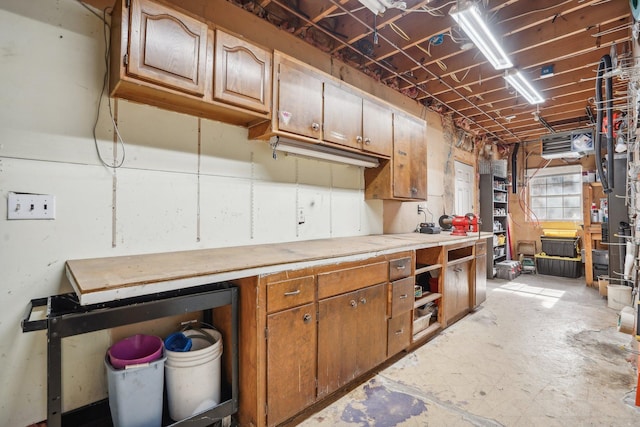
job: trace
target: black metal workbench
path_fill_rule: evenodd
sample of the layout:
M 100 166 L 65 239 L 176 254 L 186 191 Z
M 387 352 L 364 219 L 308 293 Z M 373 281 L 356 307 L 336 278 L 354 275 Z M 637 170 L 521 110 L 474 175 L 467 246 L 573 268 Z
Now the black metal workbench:
M 221 420 L 228 420 L 238 409 L 238 288 L 226 283 L 217 283 L 180 290 L 85 306 L 80 305 L 75 294 L 70 293 L 31 300 L 22 323 L 23 333 L 47 329 L 47 427 L 59 427 L 65 424 L 78 424 L 62 413 L 62 366 L 61 342 L 63 338 L 129 324 L 197 311 L 209 311 L 214 308 L 231 305 L 231 337 L 225 337 L 225 351 L 232 351 L 231 362 L 231 383 L 222 388 L 222 402 L 210 410 L 175 423 L 168 419 L 165 412 L 163 425 L 207 426 Z M 108 425 L 110 422 L 107 399 L 87 406 L 85 411 L 91 413 L 95 421 L 96 413 L 106 413 Z M 46 307 L 46 318 L 38 320 L 30 320 L 34 307 Z M 76 420 L 84 408 L 72 411 Z

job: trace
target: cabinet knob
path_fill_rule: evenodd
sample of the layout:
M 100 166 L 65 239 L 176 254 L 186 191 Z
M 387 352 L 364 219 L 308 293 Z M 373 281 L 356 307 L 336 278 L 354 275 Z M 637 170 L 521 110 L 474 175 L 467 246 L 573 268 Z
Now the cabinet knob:
M 307 313 L 305 313 L 303 317 L 303 321 L 306 325 L 307 324 L 310 322 L 311 322 L 312 318 L 311 314 Z
M 361 298 L 360 302 L 362 303 L 360 304 L 366 304 L 367 302 L 366 298 L 362 297 L 364 298 Z
M 355 307 L 357 306 L 357 302 L 355 300 L 351 300 L 349 304 L 350 304 L 351 307 Z
M 356 138 L 356 140 L 358 143 L 362 143 L 363 141 L 363 140 L 362 136 L 358 135 Z
M 365 138 L 364 141 L 365 145 L 370 145 L 371 143 L 371 139 L 369 138 Z
M 411 192 L 412 194 L 416 194 L 418 191 L 416 187 L 411 187 Z
M 320 129 L 320 125 L 321 124 L 313 122 L 311 126 L 312 130 L 317 131 L 321 130 Z

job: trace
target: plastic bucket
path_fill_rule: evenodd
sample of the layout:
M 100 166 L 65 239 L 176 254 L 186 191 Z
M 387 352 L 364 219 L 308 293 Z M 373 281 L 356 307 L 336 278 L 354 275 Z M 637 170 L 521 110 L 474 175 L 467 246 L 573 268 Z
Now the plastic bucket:
M 202 332 L 197 330 L 188 330 L 183 333 L 192 339 L 192 346 L 191 351 L 183 352 L 166 351 L 167 355 L 167 362 L 165 366 L 167 397 L 170 417 L 176 422 L 211 408 L 220 403 L 220 388 L 222 345 L 222 336 L 217 330 L 211 329 L 203 330 L 213 338 L 214 343 L 202 337 Z
M 613 285 L 609 284 L 607 288 L 608 307 L 613 309 L 620 310 L 626 306 L 630 306 L 632 301 L 631 292 L 631 287 L 623 285 Z
M 117 369 L 112 366 L 107 357 L 105 357 L 105 365 L 107 372 L 108 392 L 109 404 L 114 427 L 153 427 L 162 425 L 164 371 L 165 357 L 147 364 L 124 369 Z
M 165 350 L 168 365 L 176 366 L 180 366 L 184 363 L 188 366 L 208 359 L 212 359 L 220 355 L 223 351 L 222 336 L 220 332 L 214 329 L 203 329 L 201 330 L 188 330 L 184 331 L 184 335 L 190 338 L 192 343 L 190 351 L 175 351 Z M 203 332 L 209 335 L 209 339 L 202 337 Z
M 156 336 L 139 334 L 131 336 L 119 341 L 110 347 L 107 352 L 111 365 L 116 369 L 123 369 L 127 366 L 152 362 L 162 357 L 163 344 L 163 340 Z

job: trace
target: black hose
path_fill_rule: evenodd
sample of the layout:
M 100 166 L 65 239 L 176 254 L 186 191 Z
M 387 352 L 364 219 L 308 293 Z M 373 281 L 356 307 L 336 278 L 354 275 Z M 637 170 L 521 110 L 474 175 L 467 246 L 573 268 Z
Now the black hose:
M 605 81 L 605 88 L 607 100 L 607 161 L 607 175 L 605 176 L 602 164 L 601 143 L 604 105 L 602 99 L 602 79 L 605 73 L 611 71 L 611 57 L 607 54 L 602 57 L 599 64 L 596 79 L 596 91 L 595 98 L 597 115 L 596 116 L 596 128 L 594 144 L 595 152 L 596 167 L 602 183 L 604 193 L 610 193 L 613 189 L 608 185 L 613 183 L 613 138 L 612 134 L 613 128 L 612 122 L 611 124 L 613 103 L 612 96 L 612 80 L 608 76 Z
M 511 157 L 512 182 L 512 193 L 515 194 L 517 193 L 517 154 L 519 147 L 520 143 L 516 143 L 515 142 L 513 151 Z

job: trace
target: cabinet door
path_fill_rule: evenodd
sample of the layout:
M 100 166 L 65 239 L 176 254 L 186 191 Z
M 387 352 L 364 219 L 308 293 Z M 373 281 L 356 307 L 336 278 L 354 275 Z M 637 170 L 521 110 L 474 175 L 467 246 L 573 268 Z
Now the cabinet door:
M 425 126 L 424 122 L 396 114 L 394 117 L 393 159 L 394 197 L 416 199 L 426 199 L 426 159 Z
M 486 300 L 487 271 L 487 257 L 486 253 L 483 255 L 478 255 L 475 262 L 476 266 L 475 275 L 475 282 L 473 300 L 472 307 L 477 307 Z
M 312 303 L 267 316 L 267 322 L 268 335 L 267 344 L 267 417 L 268 425 L 275 425 L 298 413 L 315 400 L 316 345 L 316 334 L 315 305 Z
M 282 59 L 279 64 L 277 125 L 279 130 L 293 133 L 316 139 L 322 139 L 322 119 L 323 107 L 322 92 L 323 84 L 321 79 L 310 70 L 305 70 L 302 66 Z
M 362 123 L 363 131 L 363 150 L 374 153 L 386 156 L 391 156 L 392 152 L 393 130 L 393 115 L 390 109 L 364 98 L 363 103 Z
M 376 366 L 385 360 L 387 348 L 387 326 L 386 309 L 387 301 L 385 289 L 387 285 L 383 283 L 359 291 L 358 298 L 357 317 L 358 315 L 357 336 L 356 371 L 354 377 L 362 374 Z
M 271 101 L 271 53 L 266 50 L 217 29 L 215 47 L 214 98 L 223 101 L 260 112 L 269 112 Z
M 324 127 L 323 140 L 358 149 L 362 149 L 362 98 L 350 92 L 330 84 L 325 84 L 324 89 Z
M 208 28 L 206 24 L 174 10 L 148 0 L 133 0 L 131 4 L 127 73 L 148 81 L 202 97 L 205 91 L 205 76 L 207 37 Z
M 346 294 L 321 300 L 318 305 L 318 398 L 329 394 L 348 382 L 355 377 L 356 367 L 356 356 L 358 349 L 357 331 L 358 323 L 357 311 L 358 307 L 358 290 Z
M 469 269 L 471 260 L 464 262 L 448 266 L 445 273 L 444 294 L 444 302 L 445 318 L 448 325 L 459 319 L 461 314 L 466 313 L 469 309 L 470 302 Z

